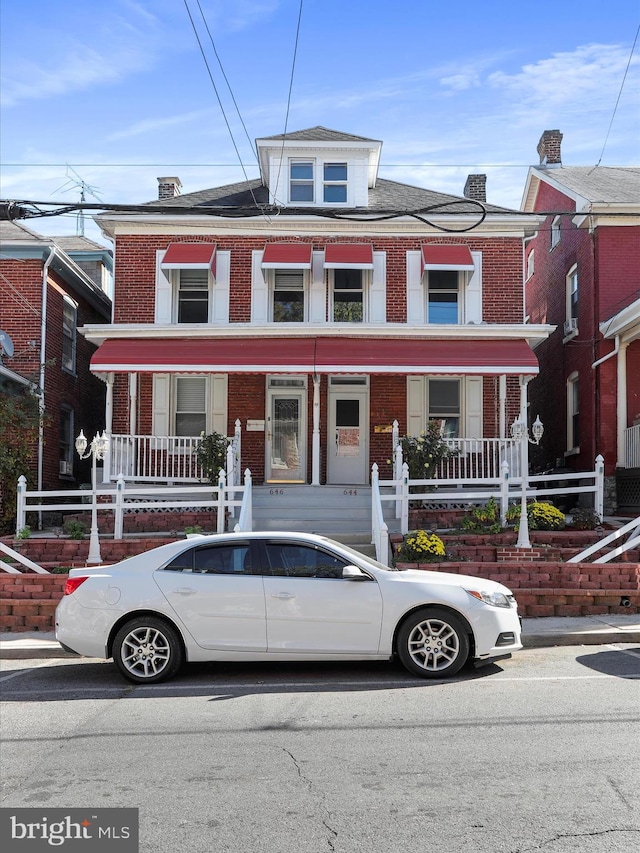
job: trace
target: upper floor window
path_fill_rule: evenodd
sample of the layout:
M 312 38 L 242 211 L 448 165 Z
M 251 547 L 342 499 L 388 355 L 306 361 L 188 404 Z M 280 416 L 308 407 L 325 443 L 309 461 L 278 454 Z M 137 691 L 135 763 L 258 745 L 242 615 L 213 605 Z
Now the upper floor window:
M 290 162 L 290 183 L 289 196 L 291 202 L 314 202 L 314 161 L 304 161 L 294 160 Z
M 304 270 L 275 269 L 274 273 L 273 296 L 273 322 L 304 322 L 306 318 L 306 300 L 304 276 Z
M 574 266 L 569 272 L 567 276 L 567 319 L 577 319 L 578 315 L 578 273 L 577 266 Z
M 324 163 L 323 201 L 327 203 L 346 203 L 347 199 L 347 163 Z
M 535 271 L 535 250 L 531 249 L 527 257 L 527 279 L 531 278 Z
M 561 216 L 556 216 L 553 221 L 551 225 L 550 238 L 550 250 L 554 249 L 556 245 L 557 246 L 561 239 Z
M 365 322 L 365 298 L 363 276 L 363 270 L 359 269 L 333 269 L 332 316 L 333 322 Z
M 434 323 L 455 324 L 459 322 L 460 312 L 459 272 L 449 270 L 429 270 L 427 274 L 427 323 Z
M 177 302 L 176 313 L 178 323 L 207 323 L 209 319 L 209 297 L 210 283 L 208 270 L 196 269 L 183 269 L 176 272 L 178 279 L 176 298 Z
M 62 349 L 62 369 L 75 374 L 76 362 L 77 313 L 77 308 L 76 303 L 64 294 L 63 299 Z
M 454 438 L 460 436 L 461 401 L 460 384 L 460 379 L 427 379 L 427 421 L 435 420 L 441 423 L 441 433 L 444 438 Z

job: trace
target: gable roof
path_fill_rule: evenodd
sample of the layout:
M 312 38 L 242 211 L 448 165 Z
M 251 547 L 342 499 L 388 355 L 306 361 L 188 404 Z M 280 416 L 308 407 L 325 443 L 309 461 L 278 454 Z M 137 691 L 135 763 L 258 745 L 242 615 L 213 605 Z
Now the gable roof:
M 330 129 L 320 126 L 266 137 L 260 137 L 258 141 L 290 141 L 347 142 L 372 142 L 382 144 L 380 140 L 377 140 Z
M 530 211 L 534 209 L 539 185 L 541 181 L 546 183 L 573 199 L 576 203 L 576 210 L 581 211 L 596 205 L 633 206 L 640 210 L 640 166 L 599 167 L 555 167 L 551 168 L 531 167 L 523 196 L 521 209 Z

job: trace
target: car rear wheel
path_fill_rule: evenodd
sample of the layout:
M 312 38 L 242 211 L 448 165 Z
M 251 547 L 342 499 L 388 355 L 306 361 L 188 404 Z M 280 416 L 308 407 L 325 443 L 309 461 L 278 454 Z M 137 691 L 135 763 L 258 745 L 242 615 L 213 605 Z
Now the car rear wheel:
M 409 616 L 401 627 L 398 634 L 397 651 L 402 664 L 412 673 L 425 678 L 440 678 L 454 675 L 463 667 L 469 656 L 470 645 L 467 631 L 461 620 L 449 612 L 435 608 L 423 608 Z
M 175 629 L 168 623 L 161 619 L 151 616 L 136 618 L 125 624 L 118 632 L 115 638 L 113 648 L 113 659 L 117 668 L 126 679 L 134 683 L 155 683 L 167 680 L 174 676 L 182 665 L 184 658 L 181 642 Z

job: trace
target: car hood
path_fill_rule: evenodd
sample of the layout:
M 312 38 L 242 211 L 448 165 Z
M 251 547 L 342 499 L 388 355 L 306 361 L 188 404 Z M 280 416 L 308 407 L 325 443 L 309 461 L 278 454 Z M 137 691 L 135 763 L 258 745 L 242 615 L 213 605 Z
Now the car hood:
M 409 569 L 398 572 L 396 576 L 399 581 L 424 584 L 426 583 L 473 589 L 491 590 L 511 594 L 511 590 L 498 582 L 476 576 L 434 571 Z

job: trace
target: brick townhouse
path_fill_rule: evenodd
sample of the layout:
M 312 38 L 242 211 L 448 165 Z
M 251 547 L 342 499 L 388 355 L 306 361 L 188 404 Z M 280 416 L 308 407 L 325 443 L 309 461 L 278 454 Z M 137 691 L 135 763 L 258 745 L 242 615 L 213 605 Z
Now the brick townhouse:
M 537 458 L 541 467 L 556 466 L 578 471 L 590 469 L 597 454 L 604 455 L 608 512 L 640 513 L 640 167 L 576 167 L 562 164 L 562 135 L 559 130 L 545 130 L 538 145 L 540 164 L 530 169 L 521 206 L 525 212 L 549 211 L 547 218 L 527 247 L 527 311 L 532 323 L 552 323 L 556 330 L 536 349 L 541 373 L 530 385 L 530 401 L 546 425 L 545 442 Z
M 534 348 L 552 331 L 546 322 L 525 323 L 523 276 L 524 246 L 542 220 L 486 203 L 484 175 L 469 176 L 464 196 L 454 196 L 378 177 L 382 142 L 319 127 L 256 140 L 261 177 L 245 182 L 182 194 L 178 177 L 159 177 L 159 199 L 136 212 L 108 212 L 96 219 L 116 248 L 113 325 L 86 323 L 82 331 L 87 341 L 98 346 L 90 369 L 107 384 L 105 423 L 113 441 L 105 470 L 107 480 L 122 472 L 130 480 L 188 480 L 196 477 L 184 461 L 202 431 L 231 435 L 240 422 L 243 469 L 249 466 L 256 484 L 368 484 L 372 462 L 388 477 L 392 423 L 397 419 L 401 433 L 418 434 L 431 419 L 439 420 L 444 437 L 498 442 L 508 437 L 511 421 L 527 409 L 527 383 L 539 370 Z

